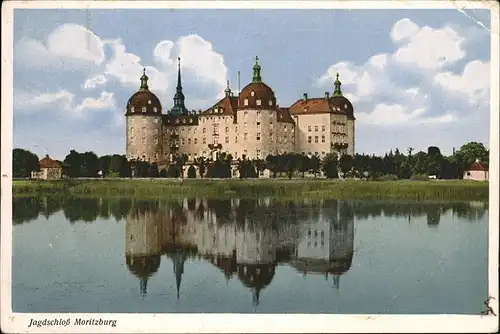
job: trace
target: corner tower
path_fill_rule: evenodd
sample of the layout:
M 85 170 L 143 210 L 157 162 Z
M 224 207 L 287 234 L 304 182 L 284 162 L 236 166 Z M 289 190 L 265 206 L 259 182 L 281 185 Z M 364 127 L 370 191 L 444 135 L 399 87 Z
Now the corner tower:
M 162 107 L 160 102 L 156 95 L 149 90 L 148 79 L 144 68 L 143 74 L 140 78 L 141 83 L 139 91 L 137 92 L 128 100 L 126 108 L 126 156 L 128 160 L 142 160 L 152 162 L 161 162 L 163 157 L 162 136 Z

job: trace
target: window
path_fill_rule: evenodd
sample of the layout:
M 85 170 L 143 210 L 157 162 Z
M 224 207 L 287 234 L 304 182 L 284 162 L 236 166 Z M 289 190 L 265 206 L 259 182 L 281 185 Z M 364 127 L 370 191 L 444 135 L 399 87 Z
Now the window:
M 238 132 L 238 127 L 236 126 L 235 128 L 235 132 Z
M 236 135 L 235 139 L 235 143 L 238 143 L 238 137 Z
M 142 137 L 142 144 L 145 144 L 146 142 L 146 138 L 144 137 Z
M 146 107 L 144 107 L 146 106 L 142 107 L 142 112 L 145 113 L 146 111 Z
M 325 152 L 323 151 L 320 153 L 323 155 L 325 155 Z
M 134 106 L 133 105 L 130 110 L 132 114 L 135 110 Z
M 261 151 L 259 150 L 257 150 L 256 153 L 257 158 L 259 159 L 260 157 Z
M 206 133 L 206 128 L 203 128 L 202 131 L 204 133 Z
M 194 138 L 194 144 L 197 144 L 197 138 Z
M 185 143 L 185 139 L 183 138 L 181 138 L 181 144 L 184 145 Z
M 284 143 L 287 143 L 287 138 L 285 137 L 284 139 Z
M 273 101 L 271 100 L 269 100 L 269 106 L 272 106 L 273 105 Z
M 256 105 L 259 106 L 261 106 L 261 100 L 259 99 L 256 100 Z
M 133 133 L 134 129 L 133 127 L 130 127 L 130 132 Z
M 226 127 L 225 130 L 227 132 L 229 132 L 229 127 Z
M 158 146 L 158 138 L 155 138 L 154 142 L 156 146 L 157 144 Z
M 315 136 L 315 143 L 318 143 L 318 136 Z
M 188 138 L 188 143 L 190 146 L 191 142 L 191 138 Z
M 269 126 L 270 124 L 270 129 L 273 129 L 273 122 L 270 122 Z
M 287 127 L 288 126 L 284 125 L 284 131 L 287 132 Z
M 257 127 L 260 127 L 260 122 L 257 122 Z
M 244 100 L 244 106 L 248 106 L 248 100 L 246 97 Z
M 244 140 L 247 140 L 247 135 L 249 134 L 245 133 L 244 134 Z
M 225 143 L 229 143 L 229 137 L 225 137 Z
M 181 131 L 184 132 L 185 130 L 185 128 L 182 128 Z
M 207 138 L 203 137 L 203 144 L 206 144 L 206 139 Z
M 310 136 L 308 136 L 308 143 L 312 143 L 312 137 Z
M 311 126 L 308 126 L 308 132 L 311 132 Z
M 245 121 L 244 123 L 244 127 L 247 127 L 247 122 Z
M 259 133 L 257 133 L 257 135 L 256 139 L 259 140 L 260 140 L 261 134 Z
M 323 124 L 322 126 L 322 130 L 324 133 L 325 129 L 325 126 Z
M 251 91 L 251 95 L 252 97 L 256 94 L 255 93 L 254 91 Z
M 322 143 L 325 143 L 325 137 L 326 136 L 322 135 Z
M 157 107 L 153 107 L 153 112 L 156 113 L 157 113 L 158 109 L 157 111 Z
M 256 114 L 258 118 L 259 117 L 261 116 L 261 112 L 259 111 L 258 110 Z
M 244 117 L 246 118 L 248 114 L 248 113 L 246 110 L 244 113 Z
M 314 128 L 316 133 L 318 130 L 318 126 L 315 126 Z

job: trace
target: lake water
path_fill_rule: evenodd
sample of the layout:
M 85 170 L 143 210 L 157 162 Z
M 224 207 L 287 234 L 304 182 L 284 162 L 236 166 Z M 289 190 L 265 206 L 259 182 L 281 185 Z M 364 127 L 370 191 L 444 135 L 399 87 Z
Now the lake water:
M 334 200 L 282 202 L 267 198 L 219 200 L 203 199 L 164 200 L 48 198 L 13 198 L 13 312 L 160 312 L 315 313 L 351 314 L 361 313 L 479 314 L 487 297 L 488 207 L 486 203 L 451 203 L 338 201 Z

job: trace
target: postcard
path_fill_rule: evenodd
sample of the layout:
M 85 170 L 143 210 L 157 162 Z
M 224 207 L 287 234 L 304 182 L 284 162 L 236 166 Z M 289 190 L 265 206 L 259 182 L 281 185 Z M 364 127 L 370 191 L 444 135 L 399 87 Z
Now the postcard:
M 10 1 L 2 5 L 1 330 L 6 333 L 163 333 L 448 332 L 498 332 L 499 126 L 499 4 L 494 1 Z

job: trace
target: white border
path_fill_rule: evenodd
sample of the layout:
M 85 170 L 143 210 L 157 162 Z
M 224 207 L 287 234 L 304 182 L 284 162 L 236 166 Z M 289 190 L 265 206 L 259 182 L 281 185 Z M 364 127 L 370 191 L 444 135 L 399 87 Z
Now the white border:
M 51 332 L 55 333 L 72 332 L 77 333 L 94 332 L 98 333 L 165 332 L 226 332 L 230 333 L 253 332 L 407 332 L 498 332 L 498 316 L 452 315 L 330 315 L 284 314 L 280 315 L 224 314 L 64 314 L 40 314 L 12 313 L 11 305 L 12 201 L 12 172 L 13 86 L 13 8 L 20 8 L 217 8 L 244 8 L 355 9 L 409 9 L 440 8 L 457 9 L 482 8 L 491 10 L 491 69 L 490 180 L 489 241 L 489 295 L 495 298 L 489 303 L 495 314 L 499 313 L 498 293 L 499 175 L 499 86 L 499 3 L 494 1 L 411 1 L 167 1 L 6 1 L 2 3 L 2 50 L 1 87 L 2 91 L 1 110 L 1 211 L 2 215 L 1 234 L 1 332 L 28 332 L 27 326 L 33 315 L 38 319 L 97 318 L 118 320 L 116 327 L 100 326 L 30 328 L 32 333 Z

